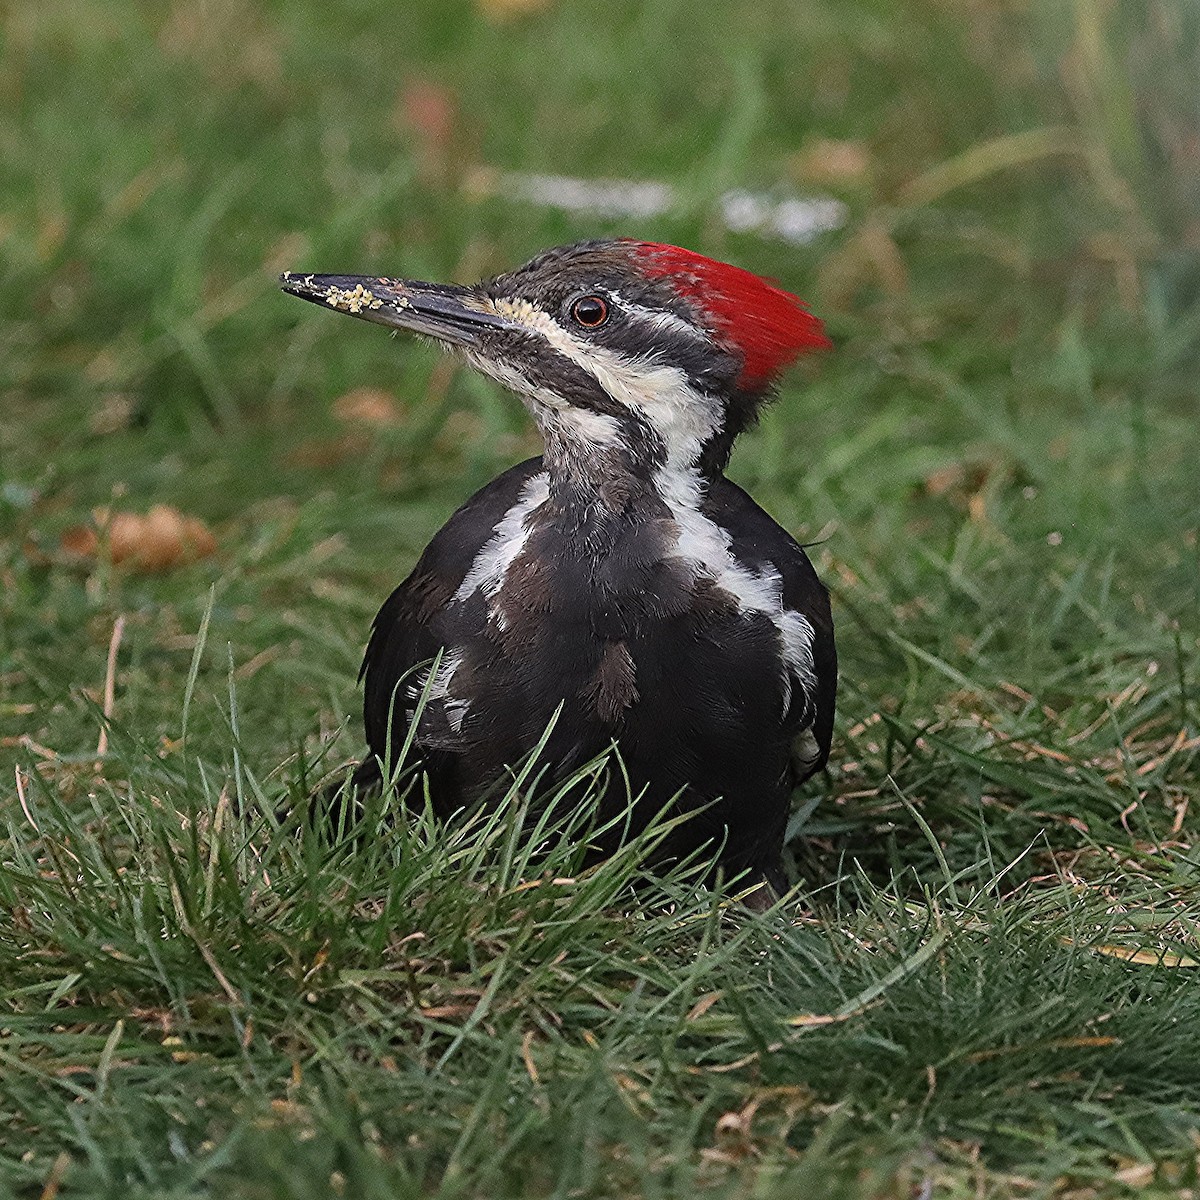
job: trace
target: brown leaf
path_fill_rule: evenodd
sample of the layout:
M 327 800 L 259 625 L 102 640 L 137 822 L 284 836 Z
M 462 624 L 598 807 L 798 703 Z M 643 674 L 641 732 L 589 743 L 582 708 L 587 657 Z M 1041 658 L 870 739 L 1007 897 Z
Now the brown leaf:
M 460 123 L 460 112 L 456 93 L 446 85 L 427 78 L 418 77 L 409 80 L 400 90 L 392 114 L 392 126 L 413 143 L 418 163 L 424 179 L 431 184 L 447 184 L 455 177 L 465 151 Z
M 798 180 L 807 184 L 833 187 L 862 184 L 868 180 L 871 168 L 870 153 L 862 142 L 844 139 L 818 138 L 809 143 L 794 161 L 793 168 Z
M 98 435 L 105 435 L 122 431 L 129 427 L 136 413 L 136 400 L 131 394 L 117 392 L 106 394 L 89 419 L 89 428 L 92 433 Z
M 477 7 L 488 19 L 507 20 L 547 10 L 552 6 L 554 0 L 476 0 Z
M 332 413 L 338 420 L 348 423 L 382 427 L 395 425 L 400 422 L 402 414 L 393 396 L 380 389 L 364 387 L 352 390 L 337 398 L 332 404 Z
M 204 522 L 167 505 L 156 505 L 145 515 L 122 511 L 95 510 L 93 525 L 72 527 L 64 532 L 60 539 L 61 548 L 68 554 L 80 558 L 97 558 L 103 552 L 115 564 L 125 564 L 135 570 L 151 573 L 165 571 L 213 554 L 217 547 L 216 540 Z
M 932 496 L 940 496 L 961 485 L 965 477 L 965 471 L 961 464 L 950 464 L 933 470 L 927 474 L 924 482 L 927 493 Z

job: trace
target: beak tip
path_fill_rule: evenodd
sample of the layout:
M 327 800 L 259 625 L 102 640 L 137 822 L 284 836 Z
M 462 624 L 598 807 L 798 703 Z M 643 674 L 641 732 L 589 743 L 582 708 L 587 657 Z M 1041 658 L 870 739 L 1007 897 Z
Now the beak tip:
M 372 322 L 429 336 L 452 345 L 477 345 L 484 329 L 512 329 L 511 324 L 479 303 L 470 288 L 374 276 L 315 274 L 286 271 L 279 275 L 279 287 L 286 294 Z
M 410 299 L 403 282 L 359 276 L 326 275 L 285 271 L 279 277 L 279 286 L 285 293 L 356 316 L 363 316 L 370 320 L 380 320 L 367 314 L 375 310 L 402 311 L 410 306 Z

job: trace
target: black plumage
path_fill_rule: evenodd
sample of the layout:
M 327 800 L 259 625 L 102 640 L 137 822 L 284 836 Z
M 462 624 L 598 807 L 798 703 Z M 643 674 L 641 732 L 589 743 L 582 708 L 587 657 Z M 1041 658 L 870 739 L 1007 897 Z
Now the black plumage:
M 792 787 L 825 764 L 832 734 L 836 664 L 829 599 L 800 545 L 722 472 L 734 436 L 757 412 L 778 372 L 798 351 L 823 344 L 819 326 L 793 298 L 750 275 L 673 248 L 612 241 L 549 252 L 521 270 L 469 289 L 347 277 L 284 277 L 289 291 L 374 319 L 431 334 L 463 348 L 469 360 L 522 394 L 546 438 L 546 454 L 511 468 L 465 503 L 437 534 L 375 619 L 362 670 L 368 757 L 356 778 L 365 786 L 395 754 L 423 696 L 415 741 L 435 811 L 446 817 L 500 786 L 554 723 L 542 753 L 548 786 L 615 746 L 625 771 L 609 771 L 600 804 L 600 821 L 631 807 L 629 829 L 637 829 L 677 795 L 680 808 L 702 810 L 672 831 L 660 851 L 669 860 L 700 850 L 728 874 L 782 888 L 781 849 Z M 759 324 L 741 340 L 729 313 L 740 302 Z M 617 835 L 611 832 L 594 849 L 610 853 Z

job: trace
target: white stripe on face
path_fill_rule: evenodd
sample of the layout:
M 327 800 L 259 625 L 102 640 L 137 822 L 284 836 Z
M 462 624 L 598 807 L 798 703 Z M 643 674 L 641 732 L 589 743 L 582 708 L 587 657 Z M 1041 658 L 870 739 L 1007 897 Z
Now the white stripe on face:
M 472 365 L 523 398 L 543 434 L 551 433 L 587 449 L 615 445 L 619 442 L 620 427 L 616 419 L 609 415 L 571 405 L 549 389 L 535 385 L 512 366 L 468 351 L 465 356 Z
M 659 436 L 666 450 L 668 464 L 674 468 L 689 466 L 697 460 L 701 449 L 719 427 L 720 409 L 718 402 L 691 387 L 682 369 L 645 358 L 629 359 L 609 349 L 575 336 L 547 313 L 525 300 L 495 300 L 495 311 L 543 337 L 557 352 L 590 374 L 610 397 L 638 414 Z M 687 325 L 672 313 L 665 316 Z
M 707 341 L 708 335 L 698 329 L 686 320 L 673 312 L 648 308 L 626 300 L 617 293 L 613 293 L 613 299 L 619 306 L 622 313 L 653 328 L 691 337 L 700 341 Z

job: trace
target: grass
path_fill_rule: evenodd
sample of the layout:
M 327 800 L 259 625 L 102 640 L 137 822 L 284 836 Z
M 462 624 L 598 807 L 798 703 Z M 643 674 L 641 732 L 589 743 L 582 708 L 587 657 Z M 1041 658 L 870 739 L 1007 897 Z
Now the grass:
M 1074 1197 L 1190 1194 L 1200 1145 L 1200 772 L 1197 369 L 1200 363 L 1195 80 L 1200 19 L 1184 4 L 735 3 L 710 13 L 675 1 L 557 4 L 506 22 L 466 5 L 177 2 L 167 8 L 71 0 L 10 8 L 0 32 L 0 898 L 0 1186 L 19 1196 L 567 1196 Z M 518 404 L 423 348 L 288 301 L 273 286 L 280 268 L 387 270 L 454 279 L 503 268 L 545 245 L 610 230 L 681 242 L 776 275 L 827 317 L 838 351 L 796 373 L 731 470 L 812 552 L 834 593 L 844 677 L 832 770 L 795 798 L 795 895 L 770 914 L 748 917 L 680 875 L 651 890 L 633 888 L 647 845 L 584 875 L 568 823 L 531 862 L 515 834 L 532 820 L 518 789 L 486 828 L 447 829 L 372 812 L 374 836 L 329 846 L 276 815 L 360 747 L 354 672 L 373 611 L 457 502 L 535 446 Z M 101 505 L 143 513 L 160 502 L 204 520 L 217 554 L 157 575 L 71 552 L 62 535 Z M 677 208 L 644 223 L 565 215 L 484 194 L 488 168 L 665 180 L 679 189 Z M 847 228 L 801 249 L 723 230 L 713 213 L 724 188 L 779 186 L 834 191 L 851 212 Z M 336 399 L 357 387 L 386 388 L 399 415 L 380 426 L 350 419 Z M 114 627 L 123 617 L 107 720 L 104 693 Z

